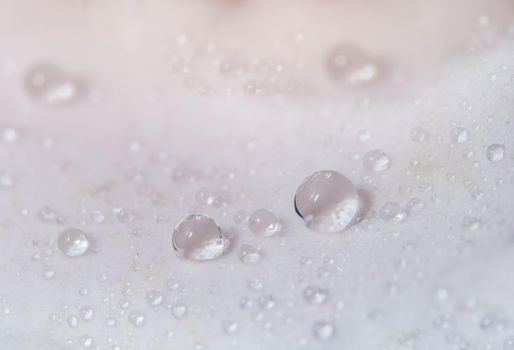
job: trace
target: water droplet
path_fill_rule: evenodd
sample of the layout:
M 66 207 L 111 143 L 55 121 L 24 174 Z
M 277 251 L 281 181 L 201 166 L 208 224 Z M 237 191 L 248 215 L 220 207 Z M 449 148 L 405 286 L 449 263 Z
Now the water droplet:
M 87 321 L 88 321 L 92 320 L 95 314 L 95 311 L 93 307 L 85 305 L 85 306 L 80 307 L 79 312 L 82 320 Z
M 94 342 L 94 338 L 88 335 L 82 335 L 80 339 L 80 344 L 85 348 L 90 348 L 92 347 Z
M 173 246 L 176 251 L 178 256 L 183 259 L 200 261 L 213 259 L 218 257 L 223 253 L 224 247 L 224 241 L 222 233 L 215 221 L 211 218 L 203 215 L 190 215 L 176 225 L 173 232 Z
M 11 127 L 5 127 L 2 131 L 2 138 L 4 143 L 9 144 L 15 143 L 19 138 L 20 137 L 19 133 L 15 128 Z
M 70 257 L 76 257 L 84 255 L 87 251 L 89 247 L 89 242 L 87 236 L 81 230 L 74 228 L 69 228 L 61 233 L 58 238 L 57 243 L 59 249 L 66 255 Z
M 225 334 L 229 335 L 233 335 L 237 333 L 238 331 L 238 325 L 236 322 L 229 320 L 227 320 L 222 322 L 222 328 Z
M 10 174 L 6 172 L 0 172 L 0 187 L 3 188 L 8 189 L 13 187 L 15 182 L 13 176 Z
M 327 341 L 333 338 L 335 334 L 335 327 L 329 322 L 321 321 L 317 321 L 319 322 L 314 323 L 312 327 L 312 331 L 314 336 L 317 340 L 323 341 Z
M 451 137 L 453 141 L 460 144 L 466 142 L 468 139 L 469 134 L 467 130 L 463 128 L 459 127 L 455 127 L 457 128 L 452 129 L 451 133 Z
M 57 219 L 57 214 L 55 210 L 53 208 L 46 206 L 47 207 L 43 207 L 38 213 L 39 218 L 43 221 L 45 222 L 49 222 L 56 221 Z
M 428 132 L 424 129 L 420 127 L 413 128 L 410 134 L 411 140 L 417 143 L 425 143 L 429 141 L 430 136 Z
M 494 162 L 498 162 L 504 158 L 505 154 L 505 147 L 504 145 L 496 144 L 491 144 L 491 145 L 487 147 L 486 152 L 487 157 L 489 161 Z
M 160 292 L 156 290 L 152 290 L 147 292 L 146 297 L 147 302 L 149 305 L 154 307 L 159 305 L 161 304 L 163 300 L 163 296 Z
M 145 322 L 145 315 L 140 311 L 134 310 L 129 314 L 128 319 L 131 324 L 138 328 L 143 326 Z
M 248 244 L 243 244 L 239 249 L 239 260 L 243 263 L 247 265 L 254 265 L 259 263 L 262 257 L 260 250 L 252 245 Z
M 72 77 L 53 64 L 45 63 L 41 63 L 32 67 L 27 74 L 24 82 L 26 91 L 33 99 L 43 101 L 51 105 L 58 105 L 71 103 L 76 101 L 80 95 L 81 85 L 76 78 Z
M 43 277 L 48 280 L 53 279 L 56 275 L 56 274 L 55 270 L 51 269 L 47 269 L 43 271 Z
M 328 295 L 328 290 L 314 286 L 308 286 L 304 289 L 303 294 L 303 299 L 308 303 L 312 305 L 318 305 L 323 304 L 327 301 Z
M 258 236 L 269 237 L 273 236 L 281 232 L 282 226 L 281 222 L 279 220 L 271 211 L 263 209 L 259 209 L 253 213 L 250 217 L 248 221 L 248 226 L 252 233 Z
M 70 327 L 75 328 L 78 326 L 78 317 L 74 315 L 72 315 L 68 317 L 67 322 Z
M 381 68 L 379 63 L 358 47 L 348 44 L 344 44 L 336 47 L 329 52 L 326 62 L 326 68 L 328 73 L 331 78 L 337 81 L 342 81 L 352 85 L 367 85 L 377 81 L 381 74 Z
M 387 202 L 382 206 L 380 210 L 379 215 L 382 220 L 386 222 L 399 223 L 405 220 L 407 216 L 407 212 L 401 207 L 397 204 L 393 202 Z
M 181 304 L 177 304 L 172 307 L 172 314 L 176 319 L 180 319 L 185 317 L 187 312 L 187 308 L 185 305 Z
M 386 170 L 390 167 L 390 158 L 384 153 L 380 150 L 373 150 L 366 153 L 363 158 L 363 165 L 366 170 L 376 172 L 380 172 Z
M 308 228 L 314 231 L 330 233 L 341 232 L 352 222 L 358 212 L 359 204 L 357 189 L 349 179 L 342 175 L 334 171 L 330 171 L 326 170 L 317 172 L 305 179 L 299 187 L 296 193 L 294 201 L 296 211 L 304 220 Z
M 511 336 L 506 339 L 505 340 L 503 344 L 504 350 L 514 350 L 514 336 Z

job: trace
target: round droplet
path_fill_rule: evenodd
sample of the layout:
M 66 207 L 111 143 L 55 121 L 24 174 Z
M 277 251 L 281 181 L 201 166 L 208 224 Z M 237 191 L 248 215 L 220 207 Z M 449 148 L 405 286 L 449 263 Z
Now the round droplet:
M 67 104 L 76 101 L 80 94 L 80 84 L 77 79 L 71 76 L 53 64 L 45 63 L 40 63 L 31 68 L 26 75 L 24 83 L 27 93 L 34 99 L 53 105 Z
M 296 211 L 304 220 L 308 228 L 314 231 L 319 232 L 333 233 L 343 231 L 353 220 L 358 213 L 359 205 L 359 200 L 357 190 L 351 181 L 344 176 L 334 171 L 325 170 L 317 172 L 305 179 L 299 187 L 296 193 L 294 201 Z
M 239 252 L 239 260 L 243 263 L 247 265 L 254 265 L 259 263 L 262 257 L 262 255 L 260 249 L 256 248 L 255 246 L 248 244 L 244 244 L 240 247 Z
M 61 233 L 58 238 L 57 243 L 59 249 L 66 255 L 70 257 L 76 257 L 84 255 L 87 251 L 89 247 L 89 242 L 87 236 L 81 230 L 74 228 L 69 228 Z
M 281 232 L 282 226 L 281 222 L 279 220 L 271 211 L 263 209 L 259 209 L 253 213 L 250 217 L 248 221 L 248 226 L 252 233 L 258 236 L 269 237 L 273 236 Z
M 454 142 L 459 143 L 463 143 L 467 141 L 468 139 L 469 134 L 467 130 L 463 128 L 459 127 L 455 127 L 457 128 L 452 129 L 451 133 L 451 137 Z
M 211 218 L 203 215 L 190 215 L 177 224 L 173 232 L 172 242 L 178 256 L 183 259 L 199 261 L 210 260 L 218 257 L 223 253 L 224 247 L 224 241 L 222 233 L 215 221 Z
M 237 333 L 238 329 L 238 324 L 235 322 L 231 320 L 227 320 L 222 322 L 222 327 L 225 334 L 229 335 L 233 335 Z
M 333 338 L 335 334 L 335 328 L 333 324 L 329 322 L 321 321 L 314 323 L 312 327 L 313 334 L 316 339 L 322 341 L 327 341 Z
M 390 167 L 390 159 L 385 153 L 380 150 L 373 150 L 366 153 L 363 158 L 363 165 L 366 170 L 376 172 L 380 172 L 386 170 Z
M 163 296 L 160 292 L 156 290 L 152 290 L 152 291 L 147 292 L 146 297 L 147 302 L 149 305 L 154 307 L 159 305 L 161 304 L 163 300 Z
M 318 305 L 323 304 L 327 301 L 328 295 L 328 290 L 314 286 L 309 286 L 304 289 L 303 294 L 303 299 L 308 303 L 312 305 Z
M 177 304 L 172 307 L 172 314 L 176 319 L 180 319 L 185 317 L 187 312 L 187 308 L 185 305 L 181 304 Z
M 381 65 L 374 59 L 358 47 L 348 44 L 343 44 L 336 47 L 329 52 L 326 61 L 326 68 L 329 76 L 336 81 L 342 81 L 352 85 L 368 85 L 378 80 L 381 75 Z
M 138 327 L 138 328 L 143 326 L 145 322 L 145 316 L 142 312 L 135 310 L 130 313 L 128 317 L 129 322 L 136 327 Z
M 503 344 L 504 350 L 514 350 L 514 336 L 510 336 L 505 340 Z
M 379 215 L 382 220 L 386 222 L 399 223 L 405 220 L 407 216 L 407 212 L 401 207 L 397 204 L 393 202 L 387 202 L 382 206 L 380 210 Z
M 491 145 L 487 147 L 486 152 L 487 157 L 489 161 L 494 162 L 498 162 L 502 160 L 504 158 L 505 154 L 505 146 L 500 144 L 491 144 Z

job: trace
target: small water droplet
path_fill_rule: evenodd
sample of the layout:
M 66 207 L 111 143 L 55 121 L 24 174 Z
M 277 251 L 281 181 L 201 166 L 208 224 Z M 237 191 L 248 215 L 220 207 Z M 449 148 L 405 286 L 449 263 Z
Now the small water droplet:
M 328 290 L 314 286 L 308 286 L 304 289 L 303 294 L 303 299 L 308 303 L 312 305 L 319 305 L 323 304 L 327 301 L 328 295 Z
M 140 328 L 140 327 L 144 326 L 145 322 L 145 314 L 140 311 L 135 310 L 131 312 L 128 317 L 129 322 L 136 327 Z
M 506 339 L 505 340 L 503 344 L 504 350 L 514 350 L 514 335 L 512 336 L 511 336 Z
M 235 322 L 231 320 L 227 320 L 222 322 L 222 328 L 225 334 L 229 335 L 233 335 L 237 333 L 238 331 L 238 324 Z
M 0 172 L 0 187 L 5 189 L 9 189 L 13 187 L 14 187 L 15 180 L 14 179 L 12 175 L 6 172 Z
M 94 338 L 88 335 L 82 335 L 80 339 L 80 344 L 81 344 L 83 348 L 90 348 L 93 346 L 94 342 Z
M 407 212 L 401 207 L 397 204 L 393 202 L 387 202 L 382 206 L 380 210 L 379 215 L 382 220 L 386 222 L 396 223 L 400 223 L 404 221 L 407 216 Z
M 82 320 L 87 321 L 88 321 L 92 320 L 95 314 L 95 311 L 93 307 L 87 305 L 83 305 L 85 306 L 80 307 L 79 312 Z
M 252 245 L 248 244 L 243 244 L 239 249 L 239 260 L 243 263 L 247 265 L 254 265 L 259 263 L 262 257 L 260 250 Z
M 55 65 L 48 63 L 41 63 L 32 67 L 27 74 L 24 82 L 26 91 L 33 99 L 41 101 L 51 105 L 56 105 L 67 104 L 77 101 L 80 95 L 81 87 L 79 81 L 65 72 Z
M 61 233 L 58 238 L 57 243 L 58 247 L 63 253 L 69 257 L 76 257 L 84 255 L 88 250 L 89 246 L 89 242 L 87 236 L 81 230 L 74 228 L 69 228 Z
M 451 137 L 453 141 L 460 144 L 466 142 L 468 139 L 469 134 L 467 130 L 461 127 L 456 127 L 451 130 Z
M 380 150 L 373 150 L 366 153 L 363 158 L 363 165 L 366 170 L 374 172 L 379 172 L 387 170 L 390 166 L 390 159 L 385 153 Z
M 161 304 L 163 300 L 163 296 L 159 291 L 155 290 L 152 290 L 147 292 L 146 297 L 147 302 L 149 305 L 154 307 L 159 305 Z
M 177 319 L 181 319 L 185 317 L 187 313 L 187 307 L 183 304 L 178 303 L 180 304 L 175 304 L 172 308 L 172 315 Z
M 190 215 L 176 225 L 173 232 L 173 246 L 176 251 L 178 256 L 183 259 L 199 261 L 215 259 L 223 253 L 224 247 L 224 239 L 221 230 L 212 218 L 202 215 Z
M 492 144 L 486 148 L 486 155 L 489 161 L 494 162 L 498 162 L 502 160 L 504 158 L 505 154 L 505 146 L 500 144 Z
M 344 176 L 334 171 L 330 171 L 326 170 L 317 172 L 305 179 L 299 187 L 296 193 L 294 201 L 295 207 L 298 213 L 304 220 L 308 228 L 314 231 L 330 233 L 340 232 L 347 228 L 356 216 L 359 206 L 359 202 L 357 190 L 351 181 Z
M 326 68 L 328 73 L 331 78 L 337 81 L 343 81 L 351 85 L 368 85 L 378 80 L 382 74 L 383 67 L 373 58 L 367 54 L 361 49 L 355 46 L 348 44 L 343 44 L 336 47 L 329 52 L 326 61 Z
M 270 211 L 265 209 L 259 209 L 253 213 L 250 217 L 248 221 L 248 226 L 251 232 L 257 236 L 270 237 L 275 235 L 281 232 L 282 225 L 278 218 Z
M 323 341 L 327 341 L 333 338 L 335 334 L 335 328 L 333 324 L 329 322 L 321 321 L 317 321 L 319 322 L 314 323 L 312 327 L 312 331 L 314 336 L 317 340 Z

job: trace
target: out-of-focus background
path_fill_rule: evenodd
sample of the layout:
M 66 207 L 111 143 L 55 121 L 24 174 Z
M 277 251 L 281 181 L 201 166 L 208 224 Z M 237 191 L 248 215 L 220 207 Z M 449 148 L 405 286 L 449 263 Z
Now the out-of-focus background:
M 230 349 L 514 349 L 514 277 L 511 267 L 514 262 L 514 125 L 514 2 L 505 0 L 437 1 L 238 0 L 70 1 L 0 0 L 0 277 L 0 347 L 5 350 L 106 349 L 110 350 L 181 349 L 207 350 Z M 358 219 L 344 232 L 329 235 L 309 230 L 293 208 L 294 193 L 304 178 L 323 168 L 336 170 L 351 180 L 360 193 L 361 209 Z M 224 233 L 228 248 L 219 258 L 201 263 L 178 258 L 171 242 L 174 226 L 190 213 L 212 216 Z M 83 256 L 69 258 L 57 240 L 67 228 L 79 228 L 88 238 L 89 248 Z M 283 227 L 274 237 L 255 236 L 247 220 L 259 209 L 268 210 Z M 370 152 L 381 155 L 380 162 L 370 159 Z

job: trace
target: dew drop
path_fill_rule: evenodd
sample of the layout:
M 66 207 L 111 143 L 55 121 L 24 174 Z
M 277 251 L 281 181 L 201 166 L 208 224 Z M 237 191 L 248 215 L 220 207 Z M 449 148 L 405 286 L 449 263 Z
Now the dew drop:
M 248 244 L 243 244 L 239 249 L 239 260 L 244 264 L 249 265 L 253 265 L 257 264 L 261 261 L 262 255 L 259 249 L 252 245 Z
M 229 335 L 233 335 L 237 333 L 238 331 L 238 324 L 235 322 L 231 320 L 227 320 L 222 322 L 222 328 L 225 334 Z
M 201 261 L 214 259 L 218 257 L 223 253 L 224 247 L 224 240 L 221 230 L 212 218 L 202 215 L 190 215 L 177 224 L 174 229 L 172 238 L 173 246 L 176 251 L 178 256 L 183 259 L 190 260 Z
M 84 255 L 87 251 L 89 247 L 89 242 L 87 236 L 81 230 L 74 228 L 69 228 L 61 233 L 58 238 L 57 243 L 58 247 L 63 253 L 69 257 L 76 257 Z
M 251 232 L 257 236 L 270 237 L 280 233 L 282 229 L 282 225 L 278 218 L 270 211 L 265 209 L 259 209 L 252 214 L 248 220 L 248 226 Z
M 390 159 L 385 153 L 380 150 L 373 150 L 366 153 L 363 158 L 363 165 L 366 170 L 374 172 L 379 172 L 387 170 L 390 166 Z
M 380 210 L 379 215 L 382 220 L 386 222 L 396 223 L 400 223 L 404 221 L 407 216 L 407 212 L 401 207 L 397 204 L 393 202 L 387 202 L 382 206 Z
M 92 347 L 94 342 L 94 338 L 88 335 L 83 335 L 80 339 L 80 344 L 81 344 L 83 348 L 90 348 Z
M 85 305 L 85 306 L 80 307 L 79 312 L 82 320 L 87 321 L 88 321 L 92 320 L 95 314 L 95 311 L 93 307 Z
M 140 327 L 144 326 L 145 320 L 145 316 L 142 312 L 135 310 L 130 313 L 128 317 L 129 322 L 136 327 L 140 328 Z
M 308 286 L 304 289 L 303 294 L 303 298 L 308 304 L 315 305 L 319 305 L 323 304 L 327 301 L 328 295 L 328 290 L 314 286 Z
M 351 181 L 341 174 L 334 171 L 325 170 L 317 172 L 306 178 L 299 187 L 296 192 L 294 202 L 296 211 L 304 220 L 308 228 L 314 231 L 319 232 L 333 233 L 343 231 L 354 219 L 358 211 L 359 203 L 357 190 Z
M 503 344 L 504 350 L 514 350 L 514 336 L 511 336 L 506 339 L 505 340 Z
M 467 130 L 463 128 L 459 127 L 457 127 L 451 130 L 451 137 L 453 141 L 460 144 L 466 142 L 468 139 L 469 134 Z
M 39 63 L 31 68 L 26 75 L 24 83 L 27 92 L 29 96 L 36 100 L 42 101 L 51 105 L 57 105 L 68 104 L 77 100 L 80 94 L 80 84 L 76 78 L 72 77 L 55 65 L 48 63 Z
M 489 161 L 494 162 L 498 162 L 502 160 L 504 158 L 505 154 L 505 147 L 504 145 L 496 144 L 492 144 L 486 148 L 486 155 Z
M 330 77 L 336 81 L 342 81 L 348 84 L 355 85 L 368 85 L 378 80 L 381 75 L 381 68 L 379 63 L 358 47 L 348 44 L 343 44 L 336 47 L 329 52 L 326 61 L 326 69 Z
M 335 328 L 333 324 L 329 322 L 321 321 L 317 321 L 319 322 L 314 323 L 312 327 L 312 331 L 314 336 L 317 340 L 323 341 L 327 341 L 333 338 L 335 334 Z
M 181 319 L 185 317 L 187 312 L 187 308 L 185 305 L 181 304 L 177 304 L 172 307 L 172 315 L 177 319 Z
M 147 302 L 149 305 L 154 307 L 159 305 L 161 304 L 163 300 L 163 296 L 160 292 L 156 290 L 152 290 L 152 291 L 147 292 L 146 297 Z

